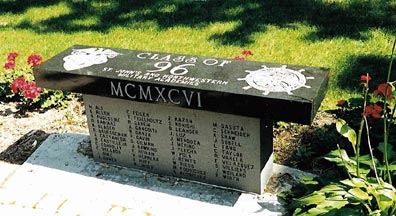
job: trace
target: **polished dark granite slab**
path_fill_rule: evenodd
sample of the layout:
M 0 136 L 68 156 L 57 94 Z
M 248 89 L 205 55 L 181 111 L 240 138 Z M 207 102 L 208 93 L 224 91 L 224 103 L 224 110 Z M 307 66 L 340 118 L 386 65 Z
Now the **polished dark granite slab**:
M 150 51 L 141 51 L 76 45 L 53 57 L 34 69 L 35 78 L 39 86 L 51 89 L 59 89 L 67 91 L 90 94 L 136 101 L 163 104 L 201 110 L 240 115 L 278 121 L 287 121 L 307 124 L 311 123 L 326 93 L 329 77 L 329 69 L 250 61 L 165 53 Z

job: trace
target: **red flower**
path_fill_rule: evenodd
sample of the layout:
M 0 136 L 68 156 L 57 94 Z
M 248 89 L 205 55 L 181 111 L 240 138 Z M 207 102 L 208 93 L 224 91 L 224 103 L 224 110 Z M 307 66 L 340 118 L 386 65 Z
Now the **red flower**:
M 29 56 L 27 62 L 30 65 L 32 65 L 32 67 L 35 67 L 41 64 L 43 59 L 41 55 L 35 54 L 33 54 Z
M 374 118 L 380 118 L 381 116 L 381 114 L 380 114 L 382 111 L 383 110 L 382 107 L 381 107 L 376 104 L 372 104 L 374 105 L 366 106 L 363 114 L 365 116 L 370 116 L 370 115 Z
M 34 99 L 39 95 L 40 95 L 42 91 L 41 87 L 36 86 L 36 84 L 34 81 L 30 82 L 28 82 L 22 77 L 15 79 L 11 84 L 11 88 L 14 94 L 15 94 L 20 90 L 22 91 L 24 96 L 29 99 Z
M 9 54 L 7 58 L 9 62 L 12 61 L 10 62 L 14 62 L 17 57 L 18 57 L 18 53 L 16 52 L 13 52 L 9 53 Z
M 33 100 L 35 98 L 39 95 L 41 94 L 41 88 L 35 85 L 37 84 L 33 81 L 31 82 L 27 82 L 23 87 L 23 93 L 25 97 Z
M 368 74 L 367 76 L 365 75 L 361 75 L 360 77 L 361 81 L 366 82 L 367 82 L 371 80 L 371 78 Z
M 246 58 L 244 57 L 237 56 L 233 58 L 236 60 L 246 60 Z
M 345 100 L 340 100 L 337 102 L 337 106 L 342 107 L 346 105 L 347 101 Z
M 4 64 L 4 69 L 7 70 L 13 70 L 15 67 L 15 63 L 13 62 L 8 62 Z
M 16 79 L 11 83 L 11 88 L 14 94 L 15 94 L 19 91 L 17 90 L 20 89 L 24 88 L 24 86 L 26 83 L 26 82 L 25 78 L 21 77 Z
M 394 98 L 391 94 L 392 90 L 392 86 L 388 85 L 385 83 L 381 84 L 380 84 L 376 90 L 374 90 L 373 94 L 376 96 L 380 95 L 380 94 L 384 96 L 385 96 L 385 93 L 388 99 L 392 99 Z
M 253 52 L 249 50 L 243 50 L 241 54 L 247 56 L 248 55 L 253 56 Z

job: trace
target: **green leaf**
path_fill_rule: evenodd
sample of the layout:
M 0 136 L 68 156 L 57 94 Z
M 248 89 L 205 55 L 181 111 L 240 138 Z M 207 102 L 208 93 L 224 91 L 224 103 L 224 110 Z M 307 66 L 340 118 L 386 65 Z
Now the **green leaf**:
M 308 210 L 307 214 L 304 214 L 308 216 L 313 216 L 320 215 L 324 213 L 328 212 L 328 210 L 324 208 L 318 207 L 314 207 L 316 208 L 312 208 Z
M 327 154 L 324 158 L 325 159 L 332 162 L 335 162 L 338 166 L 343 167 L 347 170 L 347 172 L 355 176 L 357 176 L 356 170 L 356 161 L 353 159 L 349 158 L 345 150 L 341 149 L 336 149 Z M 365 167 L 361 166 L 359 170 L 360 173 L 362 177 L 364 177 L 371 171 L 369 167 Z
M 395 192 L 396 194 L 396 189 L 393 185 L 386 182 L 383 182 L 383 187 L 391 190 Z
M 324 186 L 322 189 L 320 189 L 321 192 L 325 192 L 338 191 L 343 191 L 344 189 L 338 185 L 334 184 L 332 184 Z
M 364 166 L 360 166 L 359 173 L 360 171 L 360 177 L 366 178 L 367 176 L 371 171 L 370 167 Z M 349 172 L 352 174 L 356 176 L 357 176 L 356 172 L 356 168 L 352 171 L 354 172 Z
M 388 166 L 390 171 L 396 171 L 396 164 L 393 164 Z M 377 168 L 380 170 L 385 171 L 386 170 L 386 166 L 385 165 Z
M 350 129 L 348 132 L 347 137 L 350 143 L 351 143 L 354 150 L 356 153 L 356 148 L 357 136 L 355 131 L 351 128 Z
M 349 142 L 351 143 L 355 153 L 356 153 L 356 146 L 357 136 L 355 130 L 354 130 L 350 127 L 348 125 L 345 120 L 341 119 L 337 119 L 336 122 L 336 128 L 339 133 L 343 136 L 347 138 L 348 138 Z
M 347 162 L 348 163 L 355 163 L 349 157 L 347 153 L 344 149 L 335 149 L 337 150 L 333 150 L 327 154 L 326 155 L 324 158 L 329 161 L 339 163 Z
M 304 205 L 306 205 L 319 204 L 325 200 L 325 196 L 321 194 L 314 193 L 300 198 L 296 200 L 301 204 Z
M 306 185 L 317 185 L 320 183 L 316 180 L 313 179 L 315 178 L 308 176 L 303 176 L 301 182 L 302 183 Z
M 349 179 L 344 179 L 346 180 L 341 180 L 340 182 L 346 185 L 351 187 L 355 187 L 355 184 Z
M 352 178 L 352 180 L 351 180 L 354 184 L 355 186 L 359 188 L 363 188 L 367 187 L 366 183 L 363 179 L 359 178 Z
M 392 185 L 388 184 L 386 184 L 385 187 L 382 187 L 377 189 L 378 193 L 379 194 L 383 196 L 384 196 L 384 200 L 391 200 L 395 202 L 396 202 L 396 190 Z
M 359 159 L 360 163 L 366 164 L 367 165 L 371 165 L 372 163 L 371 157 L 368 153 L 367 155 L 360 155 Z
M 297 215 L 301 215 L 300 214 L 302 211 L 302 209 L 300 208 L 296 208 L 293 214 L 293 216 Z
M 395 151 L 393 150 L 393 146 L 390 144 L 387 145 L 387 150 L 388 160 L 390 160 L 394 158 L 395 156 Z M 385 145 L 382 141 L 380 144 L 379 142 L 378 151 L 379 149 L 381 153 L 385 154 Z
M 333 209 L 338 209 L 343 207 L 348 204 L 348 201 L 344 199 L 342 200 L 326 200 L 318 205 L 317 204 L 317 208 L 324 208 L 328 209 L 326 210 Z M 329 207 L 331 208 L 327 208 L 325 207 Z
M 371 200 L 371 196 L 370 196 L 365 192 L 359 188 L 353 188 L 349 190 L 348 189 L 348 193 L 349 193 L 355 197 L 356 198 L 360 200 Z
M 388 190 L 386 191 L 381 191 L 382 194 L 380 195 L 381 201 L 394 201 L 394 193 L 392 191 Z
M 339 133 L 343 135 L 347 133 L 348 133 L 348 126 L 345 120 L 341 119 L 337 119 L 336 122 L 336 128 Z
M 373 177 L 367 177 L 366 179 L 367 183 L 371 185 L 372 186 L 377 186 L 378 185 L 378 181 L 377 178 Z
M 326 185 L 318 191 L 324 193 L 328 200 L 338 201 L 343 199 L 343 196 L 347 193 L 341 185 L 329 184 L 331 185 Z
M 336 195 L 332 194 L 335 196 L 327 196 L 329 197 L 325 200 L 332 201 L 344 201 L 342 200 L 346 201 L 345 197 L 343 196 L 347 193 L 344 191 L 344 194 L 338 195 Z
M 380 195 L 380 200 L 378 204 L 378 205 L 381 210 L 381 211 L 385 211 L 387 210 L 395 204 L 395 201 L 394 200 L 390 200 L 387 196 L 383 195 Z
M 361 210 L 358 208 L 340 208 L 342 209 L 330 211 L 328 214 L 324 214 L 327 216 L 350 216 L 363 215 Z
M 360 164 L 368 165 L 371 168 L 369 169 L 374 169 L 373 162 L 373 161 L 370 155 L 362 155 L 358 158 L 360 159 Z M 376 168 L 378 168 L 380 165 L 380 163 L 377 158 L 374 157 L 374 163 L 376 164 Z

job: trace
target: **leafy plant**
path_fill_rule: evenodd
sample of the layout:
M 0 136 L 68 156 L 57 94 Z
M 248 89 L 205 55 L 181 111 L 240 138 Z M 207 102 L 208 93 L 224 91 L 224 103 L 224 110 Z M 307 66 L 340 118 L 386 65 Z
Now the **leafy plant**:
M 64 105 L 64 101 L 69 98 L 70 93 L 58 90 L 48 90 L 37 86 L 33 75 L 32 68 L 41 64 L 43 60 L 42 56 L 38 54 L 29 55 L 26 61 L 27 65 L 20 67 L 17 66 L 17 57 L 20 55 L 16 52 L 12 52 L 8 54 L 7 59 L 3 67 L 3 70 L 0 70 L 0 98 L 4 98 L 13 99 L 22 102 L 22 108 L 31 109 L 36 107 L 45 108 L 53 106 L 60 106 Z
M 301 182 L 306 185 L 312 185 L 319 186 L 314 192 L 307 190 L 308 194 L 291 200 L 294 210 L 293 215 L 396 215 L 396 190 L 393 184 L 396 176 L 396 161 L 395 152 L 390 137 L 390 128 L 395 126 L 396 122 L 395 109 L 396 111 L 396 94 L 395 87 L 396 81 L 391 82 L 390 77 L 396 41 L 396 37 L 393 45 L 388 72 L 387 79 L 385 83 L 379 85 L 372 95 L 369 95 L 369 85 L 371 78 L 368 74 L 360 76 L 363 88 L 363 97 L 360 99 L 340 100 L 337 105 L 340 107 L 339 113 L 343 115 L 351 110 L 355 111 L 360 110 L 360 120 L 358 123 L 358 132 L 348 125 L 346 121 L 340 118 L 336 120 L 336 129 L 343 137 L 347 138 L 353 150 L 353 156 L 349 156 L 346 150 L 341 148 L 337 145 L 338 149 L 334 150 L 327 154 L 324 158 L 329 161 L 344 169 L 348 178 L 329 181 L 328 182 L 312 179 Z M 371 140 L 370 129 L 370 123 L 379 123 L 375 120 L 382 120 L 382 139 L 374 150 Z M 362 137 L 367 137 L 366 145 L 367 143 L 368 154 L 362 154 Z M 281 195 L 290 199 L 290 193 Z M 375 154 L 375 151 L 381 154 Z

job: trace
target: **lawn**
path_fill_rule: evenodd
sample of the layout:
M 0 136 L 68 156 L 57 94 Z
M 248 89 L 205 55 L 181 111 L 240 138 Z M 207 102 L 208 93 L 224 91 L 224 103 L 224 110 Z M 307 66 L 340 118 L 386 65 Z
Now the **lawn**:
M 273 0 L 262 1 L 178 0 L 169 1 L 153 0 L 148 1 L 126 0 L 71 0 L 67 1 L 55 0 L 32 0 L 27 2 L 18 0 L 0 0 L 0 56 L 4 56 L 4 63 L 7 54 L 12 51 L 19 52 L 21 56 L 27 56 L 32 53 L 38 53 L 48 58 L 73 45 L 78 44 L 175 53 L 232 58 L 245 49 L 251 49 L 255 54 L 250 60 L 331 68 L 332 74 L 329 91 L 322 105 L 322 110 L 333 109 L 338 100 L 359 93 L 358 86 L 360 74 L 371 73 L 374 83 L 383 82 L 385 75 L 393 38 L 396 32 L 396 2 L 387 0 L 364 1 L 360 0 L 304 0 L 300 1 L 286 0 L 279 1 Z

